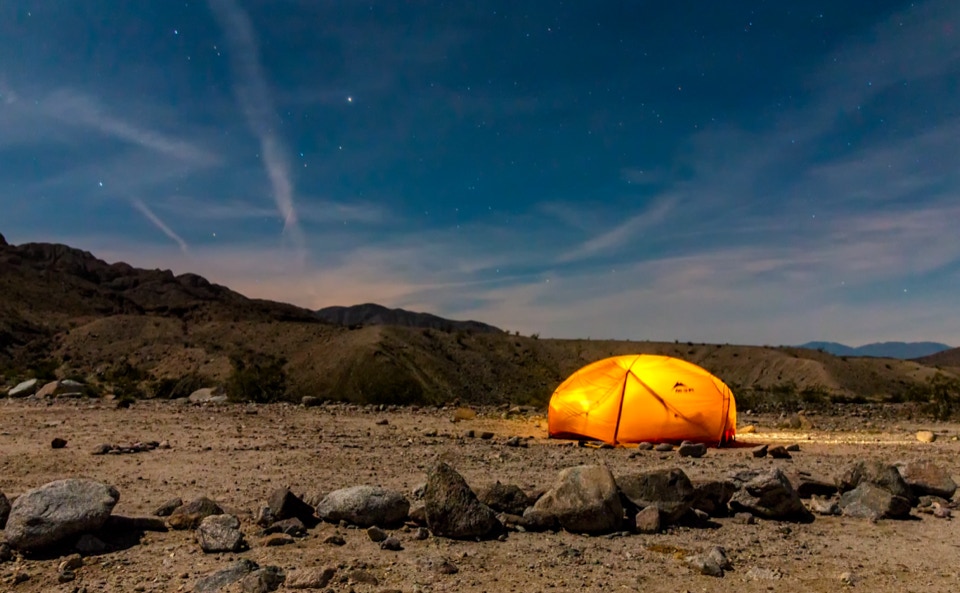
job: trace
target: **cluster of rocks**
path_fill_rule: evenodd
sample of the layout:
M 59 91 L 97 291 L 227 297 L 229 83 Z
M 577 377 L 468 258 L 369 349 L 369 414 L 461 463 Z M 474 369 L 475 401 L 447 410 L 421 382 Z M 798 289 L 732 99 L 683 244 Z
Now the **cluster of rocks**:
M 91 452 L 92 455 L 123 454 L 131 454 L 151 451 L 157 449 L 171 449 L 169 441 L 163 441 L 139 441 L 131 443 L 121 444 L 101 444 L 95 447 Z
M 19 383 L 7 391 L 7 396 L 13 398 L 33 397 L 38 399 L 51 398 L 70 398 L 81 397 L 87 394 L 86 386 L 81 382 L 69 379 L 55 380 L 41 385 L 40 380 L 34 378 Z
M 64 553 L 96 554 L 123 547 L 122 535 L 169 529 L 193 531 L 200 549 L 206 553 L 241 552 L 252 548 L 291 544 L 322 522 L 365 529 L 367 537 L 388 552 L 404 548 L 402 538 L 505 539 L 508 533 L 562 530 L 586 535 L 658 533 L 675 524 L 706 525 L 715 517 L 732 517 L 744 523 L 766 520 L 808 522 L 820 515 L 840 514 L 874 520 L 903 518 L 916 511 L 949 519 L 957 486 L 941 466 L 925 461 L 891 465 L 876 461 L 861 461 L 846 468 L 832 481 L 820 480 L 808 474 L 773 468 L 738 471 L 724 478 L 693 481 L 679 467 L 616 475 L 602 465 L 581 465 L 562 470 L 549 490 L 529 494 L 515 485 L 497 482 L 475 492 L 455 469 L 441 461 L 428 470 L 427 481 L 408 495 L 368 484 L 344 488 L 305 500 L 286 488 L 276 489 L 259 509 L 254 522 L 243 529 L 242 513 L 228 510 L 212 499 L 202 497 L 185 504 L 180 498 L 167 501 L 149 517 L 124 517 L 111 515 L 120 495 L 115 487 L 89 480 L 73 479 L 54 481 L 18 496 L 11 505 L 0 492 L 1 561 L 10 558 L 14 550 L 24 554 L 52 550 Z M 272 591 L 283 583 L 290 589 L 294 583 L 329 581 L 333 573 L 285 573 L 277 567 L 260 567 L 246 560 L 197 582 L 196 590 L 215 590 L 215 583 L 251 581 L 243 590 Z M 717 548 L 683 558 L 685 564 L 706 575 L 721 576 L 730 564 L 723 549 Z M 323 540 L 329 545 L 344 545 L 344 537 L 337 532 Z M 75 566 L 64 569 L 64 574 L 75 572 Z

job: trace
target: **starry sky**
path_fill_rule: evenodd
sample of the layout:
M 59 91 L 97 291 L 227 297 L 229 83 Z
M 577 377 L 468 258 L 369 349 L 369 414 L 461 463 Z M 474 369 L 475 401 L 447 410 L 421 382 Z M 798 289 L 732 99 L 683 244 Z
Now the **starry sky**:
M 315 308 L 369 302 L 488 322 L 508 330 L 552 336 L 779 345 L 829 339 L 853 345 L 882 340 L 935 340 L 960 345 L 960 2 L 955 1 L 554 1 L 152 0 L 4 0 L 0 5 L 0 230 L 9 242 L 58 241 L 137 266 L 198 273 L 246 294 Z

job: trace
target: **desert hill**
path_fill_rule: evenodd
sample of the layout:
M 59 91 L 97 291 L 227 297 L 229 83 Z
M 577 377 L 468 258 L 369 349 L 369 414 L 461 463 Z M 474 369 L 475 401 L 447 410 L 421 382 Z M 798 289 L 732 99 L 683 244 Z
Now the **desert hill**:
M 446 319 L 429 313 L 415 312 L 397 308 L 392 309 L 375 303 L 367 303 L 353 306 L 333 306 L 323 308 L 317 311 L 317 315 L 323 320 L 334 324 L 350 326 L 377 325 L 386 325 L 435 329 L 448 332 L 453 331 L 466 331 L 488 333 L 498 333 L 503 331 L 498 328 L 481 322 L 471 320 L 463 321 Z
M 171 396 L 171 385 L 180 382 L 187 386 L 226 384 L 244 369 L 257 371 L 245 384 L 257 388 L 258 381 L 281 385 L 280 396 L 295 402 L 305 396 L 370 403 L 438 403 L 459 400 L 465 403 L 545 403 L 556 386 L 574 370 L 601 357 L 630 353 L 655 353 L 680 357 L 703 366 L 728 383 L 744 405 L 757 405 L 769 399 L 790 399 L 811 404 L 831 399 L 911 399 L 938 370 L 922 362 L 872 358 L 844 358 L 809 349 L 662 342 L 540 339 L 501 332 L 390 325 L 337 325 L 321 321 L 314 312 L 287 304 L 251 299 L 195 275 L 137 269 L 122 263 L 107 264 L 88 253 L 65 246 L 35 243 L 15 246 L 0 244 L 0 367 L 9 385 L 43 368 L 48 375 L 79 377 L 106 390 L 130 391 L 140 396 Z
M 925 365 L 939 368 L 950 369 L 954 372 L 960 374 L 960 348 L 954 348 L 949 350 L 939 352 L 935 354 L 918 359 L 917 362 Z

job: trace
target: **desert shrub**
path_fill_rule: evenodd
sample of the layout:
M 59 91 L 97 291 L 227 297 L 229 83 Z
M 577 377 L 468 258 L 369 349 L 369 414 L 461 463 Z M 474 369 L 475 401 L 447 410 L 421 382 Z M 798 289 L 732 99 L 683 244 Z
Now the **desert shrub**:
M 179 378 L 164 378 L 151 382 L 149 390 L 153 397 L 163 399 L 175 399 L 187 397 L 195 391 L 208 385 L 210 382 L 201 375 L 197 373 L 190 373 Z
M 284 368 L 287 361 L 283 358 L 260 354 L 243 356 L 235 355 L 230 358 L 233 369 L 225 384 L 225 391 L 229 400 L 234 402 L 249 401 L 260 403 L 279 401 L 287 399 L 287 377 Z
M 31 377 L 37 379 L 42 382 L 51 381 L 56 379 L 55 371 L 59 368 L 60 362 L 53 358 L 45 358 L 33 363 L 30 372 Z
M 939 372 L 929 379 L 930 397 L 930 403 L 932 407 L 932 413 L 935 418 L 939 420 L 946 420 L 951 418 L 955 411 L 956 406 L 960 400 L 960 378 L 954 377 L 949 377 Z

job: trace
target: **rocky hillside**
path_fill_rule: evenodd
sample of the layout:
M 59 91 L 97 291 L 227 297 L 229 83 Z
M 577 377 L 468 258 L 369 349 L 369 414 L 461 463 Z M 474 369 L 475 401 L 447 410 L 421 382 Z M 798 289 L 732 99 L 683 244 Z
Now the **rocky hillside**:
M 397 308 L 388 308 L 378 304 L 368 303 L 352 306 L 336 306 L 326 307 L 317 311 L 317 315 L 324 321 L 335 324 L 349 326 L 384 325 L 434 329 L 447 332 L 460 331 L 487 333 L 502 333 L 500 329 L 484 323 L 472 320 L 462 321 L 446 319 L 429 313 L 415 312 Z
M 286 398 L 297 402 L 304 396 L 375 403 L 442 402 L 457 400 L 475 403 L 544 403 L 560 382 L 581 366 L 607 356 L 631 353 L 652 353 L 676 356 L 701 365 L 728 383 L 745 403 L 762 396 L 814 403 L 832 399 L 911 399 L 939 370 L 922 362 L 871 358 L 844 358 L 808 349 L 633 341 L 551 340 L 449 326 L 441 328 L 354 324 L 338 325 L 322 322 L 314 312 L 286 304 L 251 299 L 194 275 L 138 269 L 122 263 L 107 264 L 90 254 L 62 245 L 38 244 L 12 245 L 0 244 L 0 367 L 8 385 L 34 374 L 79 378 L 108 391 L 123 387 L 139 396 L 171 395 L 171 385 L 190 379 L 183 385 L 226 384 L 244 368 L 248 371 L 237 384 L 256 389 L 265 381 Z

